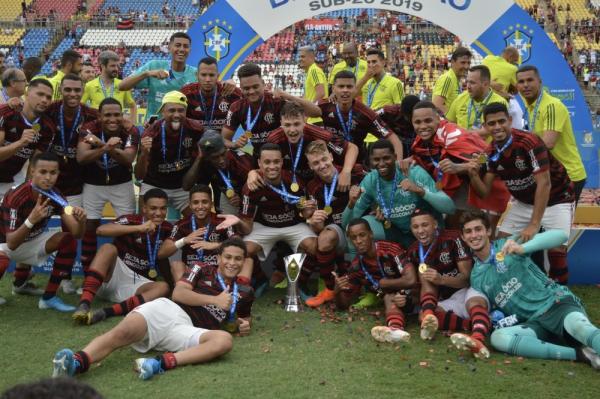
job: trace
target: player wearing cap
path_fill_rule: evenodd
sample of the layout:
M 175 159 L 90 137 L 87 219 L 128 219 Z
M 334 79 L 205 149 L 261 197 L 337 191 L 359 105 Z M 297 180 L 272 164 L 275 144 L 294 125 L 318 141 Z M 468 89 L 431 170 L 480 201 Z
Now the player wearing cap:
M 148 89 L 147 101 L 148 103 L 145 121 L 159 114 L 163 98 L 171 91 L 180 90 L 182 86 L 195 81 L 197 72 L 196 68 L 185 64 L 191 49 L 191 38 L 186 32 L 175 32 L 170 36 L 168 48 L 171 56 L 171 60 L 152 60 L 142 66 L 132 74 L 119 83 L 118 88 L 121 91 L 127 91 L 135 88 L 140 89 Z
M 470 66 L 472 55 L 470 50 L 464 47 L 458 47 L 452 54 L 450 61 L 450 69 L 444 73 L 436 80 L 432 95 L 432 101 L 442 114 L 446 114 L 450 108 L 453 102 L 462 92 L 462 86 L 460 80 L 465 77 Z
M 511 119 L 505 105 L 495 103 L 489 105 L 484 109 L 485 127 L 493 138 L 493 142 L 486 151 L 488 160 L 484 166 L 473 160 L 468 164 L 471 184 L 478 192 L 481 197 L 485 198 L 489 195 L 494 177 L 498 176 L 503 180 L 514 199 L 499 228 L 501 236 L 518 235 L 523 242 L 527 242 L 543 227 L 547 229 L 561 229 L 568 237 L 570 233 L 575 203 L 575 198 L 572 184 L 563 165 L 548 151 L 542 140 L 538 136 L 511 128 Z M 565 285 L 568 281 L 567 246 L 563 246 L 548 251 L 550 267 L 549 276 L 558 282 Z M 482 178 L 479 171 L 482 166 L 486 173 Z
M 346 249 L 346 236 L 341 226 L 342 222 L 342 215 L 348 201 L 348 191 L 340 189 L 338 182 L 343 168 L 334 165 L 333 157 L 328 148 L 328 143 L 322 140 L 315 140 L 308 144 L 305 151 L 308 165 L 316 176 L 307 183 L 307 192 L 309 199 L 314 201 L 314 206 L 303 208 L 303 217 L 307 219 L 307 224 L 318 234 L 316 260 L 319 266 L 319 272 L 325 283 L 325 288 L 314 297 L 306 300 L 306 304 L 311 307 L 317 307 L 334 299 L 334 282 L 332 272 L 336 267 L 336 259 L 343 255 Z M 362 170 L 351 175 L 350 184 L 358 185 L 364 175 Z
M 600 330 L 591 323 L 579 299 L 565 286 L 558 285 L 546 277 L 529 257 L 532 252 L 555 248 L 564 244 L 568 239 L 568 234 L 561 230 L 549 230 L 538 234 L 526 243 L 520 244 L 511 239 L 503 238 L 490 242 L 491 230 L 486 215 L 477 210 L 463 215 L 461 219 L 461 234 L 464 241 L 472 251 L 475 264 L 470 277 L 472 287 L 485 294 L 493 305 L 507 315 L 511 315 L 517 319 L 518 325 L 497 329 L 491 334 L 491 344 L 494 349 L 512 355 L 543 359 L 553 359 L 586 362 L 596 369 L 600 369 Z M 471 345 L 458 345 L 461 350 Z
M 43 264 L 53 252 L 57 251 L 48 283 L 38 305 L 39 309 L 53 309 L 63 312 L 70 312 L 74 310 L 73 306 L 67 305 L 56 295 L 62 279 L 72 269 L 76 254 L 76 238 L 81 237 L 85 228 L 86 214 L 82 208 L 69 205 L 65 199 L 54 187 L 59 174 L 59 160 L 55 154 L 46 152 L 34 155 L 31 162 L 31 180 L 8 191 L 4 197 L 1 205 L 2 223 L 0 227 L 0 276 L 6 270 L 11 260 L 28 266 Z M 68 232 L 53 232 L 47 231 L 48 222 L 53 215 L 60 215 L 63 225 Z M 15 289 L 27 283 L 29 271 L 25 269 L 18 269 L 15 273 Z M 49 88 L 46 93 L 49 102 L 50 92 Z
M 188 104 L 187 111 L 187 117 L 192 119 L 199 120 L 205 129 L 210 129 L 221 130 L 225 123 L 229 108 L 236 101 L 242 98 L 241 90 L 232 83 L 218 81 L 219 75 L 217 60 L 211 57 L 205 57 L 198 62 L 197 82 L 187 84 L 181 88 L 181 92 L 186 95 Z
M 372 338 L 380 342 L 407 342 L 410 338 L 410 334 L 404 330 L 405 326 L 405 316 L 403 310 L 407 310 L 409 290 L 417 283 L 416 271 L 414 267 L 406 257 L 406 253 L 400 245 L 387 241 L 375 241 L 368 222 L 363 219 L 354 219 L 349 223 L 346 231 L 348 238 L 356 248 L 357 254 L 350 266 L 347 273 L 341 276 L 335 275 L 335 297 L 336 305 L 342 309 L 347 309 L 363 289 L 382 298 L 385 306 L 386 325 L 373 327 L 371 331 Z
M 187 100 L 184 94 L 175 90 L 166 94 L 162 99 L 162 105 L 159 111 L 163 117 L 152 125 L 145 129 L 141 139 L 141 148 L 135 168 L 135 176 L 143 181 L 140 191 L 142 195 L 147 191 L 153 188 L 161 188 L 169 195 L 169 205 L 182 212 L 188 205 L 188 193 L 183 190 L 183 177 L 190 168 L 197 155 L 197 144 L 204 131 L 200 122 L 186 117 Z
M 139 378 L 146 380 L 175 367 L 207 362 L 216 359 L 232 350 L 233 340 L 228 332 L 218 330 L 222 323 L 230 320 L 231 316 L 236 317 L 232 323 L 243 337 L 251 332 L 251 308 L 253 300 L 252 288 L 238 277 L 246 255 L 246 249 L 242 240 L 230 239 L 220 245 L 218 258 L 219 268 L 198 266 L 187 272 L 177 284 L 173 293 L 173 300 L 162 298 L 146 303 L 134 309 L 115 327 L 106 333 L 93 339 L 83 350 L 75 352 L 69 349 L 62 349 L 55 354 L 53 361 L 53 376 L 67 375 L 72 376 L 86 372 L 93 363 L 98 363 L 119 348 L 129 345 L 142 354 L 152 350 L 165 352 L 155 358 L 140 358 L 135 360 L 135 369 L 139 374 Z
M 248 174 L 254 167 L 254 158 L 241 150 L 231 150 L 226 148 L 224 140 L 219 132 L 212 130 L 204 133 L 198 144 L 200 153 L 183 179 L 183 189 L 189 189 L 198 182 L 211 185 L 215 195 L 215 205 L 225 214 L 237 215 L 241 204 L 241 195 L 242 189 L 248 178 Z
M 475 345 L 471 348 L 474 355 L 480 358 L 488 358 L 490 354 L 484 343 L 491 327 L 489 315 L 489 305 L 485 295 L 468 286 L 472 265 L 472 260 L 465 250 L 464 245 L 456 231 L 444 230 L 439 229 L 437 221 L 429 211 L 416 209 L 411 218 L 411 230 L 416 240 L 407 250 L 409 258 L 413 265 L 419 265 L 420 299 L 421 339 L 431 341 L 438 329 L 449 331 L 471 330 L 470 343 Z
M 132 164 L 137 152 L 139 141 L 139 134 L 137 128 L 124 120 L 120 103 L 116 99 L 108 97 L 102 101 L 99 108 L 100 118 L 84 125 L 80 130 L 79 141 L 77 151 L 77 162 L 81 165 L 84 183 L 83 190 L 83 205 L 88 215 L 87 227 L 82 244 L 82 262 L 84 270 L 88 268 L 97 249 L 96 234 L 96 228 L 100 225 L 100 221 L 104 207 L 107 202 L 111 204 L 117 216 L 135 213 L 135 199 L 132 181 Z
M 101 225 L 97 230 L 97 235 L 114 238 L 113 243 L 103 244 L 96 253 L 84 280 L 83 290 L 77 310 L 73 313 L 73 318 L 77 323 L 91 325 L 113 316 L 125 315 L 141 304 L 169 294 L 168 283 L 155 281 L 159 270 L 157 251 L 166 238 L 170 236 L 172 228 L 171 224 L 165 221 L 167 210 L 167 194 L 159 189 L 148 190 L 143 199 L 142 211 L 140 215 L 132 214 L 121 215 L 112 223 Z M 116 304 L 92 312 L 91 304 L 96 295 Z

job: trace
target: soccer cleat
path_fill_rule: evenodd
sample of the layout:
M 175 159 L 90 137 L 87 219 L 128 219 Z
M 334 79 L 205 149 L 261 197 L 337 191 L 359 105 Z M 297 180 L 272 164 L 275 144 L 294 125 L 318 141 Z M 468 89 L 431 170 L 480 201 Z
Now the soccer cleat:
M 7 302 L 5 298 L 1 297 L 0 298 L 0 306 L 6 304 L 6 302 Z
M 104 309 L 100 309 L 93 311 L 89 311 L 86 316 L 87 316 L 86 323 L 88 325 L 92 325 L 102 321 L 106 319 L 107 317 L 105 312 Z
M 278 270 L 274 270 L 271 276 L 270 282 L 270 286 L 271 286 L 275 288 L 287 288 L 288 283 L 287 280 L 285 273 L 282 272 Z
M 578 355 L 577 357 L 586 363 L 588 363 L 592 368 L 596 369 L 600 369 L 600 356 L 592 348 L 588 347 L 582 347 L 577 349 Z
M 410 338 L 410 334 L 404 330 L 390 327 L 386 326 L 376 326 L 371 329 L 371 335 L 376 341 L 385 343 L 386 342 L 390 343 L 405 342 L 409 342 Z
M 74 358 L 74 354 L 72 350 L 68 349 L 62 349 L 56 353 L 53 359 L 53 370 L 52 377 L 54 378 L 62 376 L 74 376 L 78 367 L 79 367 L 79 362 Z
M 87 324 L 88 316 L 89 311 L 90 313 L 90 308 L 88 304 L 86 303 L 80 303 L 79 305 L 73 314 L 72 317 L 77 324 Z
M 44 290 L 37 287 L 34 283 L 30 281 L 26 281 L 23 285 L 19 286 L 18 287 L 13 285 L 12 292 L 14 294 L 24 295 L 39 296 L 43 295 L 44 291 Z
M 352 306 L 356 309 L 363 309 L 371 307 L 378 305 L 381 301 L 375 294 L 371 292 L 368 292 L 363 295 L 359 297 L 359 301 L 353 305 Z
M 77 293 L 77 289 L 73 281 L 71 280 L 62 280 L 60 286 L 60 287 L 64 293 L 70 295 L 75 294 Z
M 421 339 L 426 340 L 432 340 L 436 333 L 438 329 L 438 321 L 436 316 L 428 312 L 423 318 L 421 324 L 421 328 L 420 333 Z
M 76 294 L 79 296 L 81 296 L 83 292 L 83 288 L 81 287 L 79 287 L 78 289 L 77 287 Z
M 62 312 L 72 312 L 76 310 L 76 307 L 66 304 L 57 296 L 52 297 L 52 298 L 45 300 L 41 297 L 38 303 L 38 308 L 43 310 L 48 309 L 53 309 Z
M 327 302 L 331 301 L 335 298 L 335 294 L 333 290 L 328 290 L 330 289 L 325 288 L 315 296 L 310 298 L 309 298 L 305 301 L 307 306 L 314 308 L 315 308 Z
M 470 350 L 475 357 L 479 359 L 486 359 L 490 357 L 490 353 L 487 347 L 480 341 L 466 334 L 460 333 L 455 333 L 450 336 L 451 341 L 456 348 L 460 350 Z
M 151 378 L 156 374 L 163 374 L 164 370 L 161 368 L 160 361 L 154 358 L 137 358 L 135 362 L 134 370 L 139 373 L 138 377 L 143 380 L 147 380 Z

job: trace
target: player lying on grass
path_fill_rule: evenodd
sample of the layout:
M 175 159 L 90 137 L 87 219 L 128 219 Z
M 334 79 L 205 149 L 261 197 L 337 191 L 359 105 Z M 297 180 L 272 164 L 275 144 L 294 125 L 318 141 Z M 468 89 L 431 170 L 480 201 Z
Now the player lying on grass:
M 166 298 L 160 298 L 139 306 L 127 315 L 123 321 L 106 333 L 92 340 L 82 351 L 74 352 L 69 349 L 63 349 L 57 352 L 53 360 L 53 376 L 70 375 L 86 372 L 92 363 L 98 363 L 117 349 L 127 345 L 142 353 L 154 350 L 166 352 L 155 358 L 140 358 L 135 361 L 135 368 L 141 379 L 148 379 L 155 375 L 178 366 L 207 362 L 229 352 L 232 347 L 232 337 L 228 332 L 219 330 L 222 325 L 230 331 L 239 331 L 240 335 L 250 334 L 251 312 L 253 293 L 248 280 L 238 277 L 247 252 L 244 242 L 236 238 L 231 238 L 222 243 L 217 258 L 219 267 L 198 264 L 192 270 L 188 270 L 177 284 L 173 294 L 173 301 Z
M 482 211 L 466 212 L 461 218 L 461 233 L 463 239 L 473 252 L 475 264 L 470 277 L 472 287 L 485 294 L 493 305 L 507 315 L 514 315 L 520 324 L 495 330 L 491 337 L 491 343 L 494 349 L 514 355 L 536 358 L 581 361 L 589 364 L 596 369 L 600 369 L 600 330 L 590 322 L 580 301 L 566 286 L 561 286 L 546 276 L 529 257 L 532 252 L 557 247 L 566 242 L 569 237 L 561 230 L 551 230 L 537 234 L 530 240 L 521 245 L 510 238 L 503 238 L 490 242 L 491 231 L 489 221 Z M 466 338 L 461 346 L 466 347 L 472 346 Z

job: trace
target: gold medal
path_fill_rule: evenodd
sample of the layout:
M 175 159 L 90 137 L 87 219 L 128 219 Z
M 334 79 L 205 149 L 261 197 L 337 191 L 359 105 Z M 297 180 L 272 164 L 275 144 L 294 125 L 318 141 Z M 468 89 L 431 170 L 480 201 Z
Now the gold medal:
M 175 167 L 177 171 L 181 170 L 182 166 L 181 168 L 181 163 L 180 161 L 176 161 L 175 163 Z
M 228 199 L 229 197 L 229 199 L 233 198 L 233 197 L 235 193 L 233 189 L 227 189 L 225 194 Z
M 391 221 L 386 219 L 383 224 L 385 229 L 387 229 L 391 228 L 392 224 Z
M 66 155 L 65 156 L 64 154 L 63 159 L 66 164 L 68 161 L 68 159 Z
M 151 279 L 155 279 L 158 275 L 157 271 L 154 269 L 150 269 L 148 273 L 148 274 Z
M 498 263 L 499 262 L 503 262 L 505 258 L 504 254 L 501 252 L 500 252 L 495 255 L 495 258 Z
M 34 132 L 39 133 L 41 129 L 41 125 L 38 123 L 34 124 L 33 123 L 32 127 L 31 127 Z
M 425 263 L 420 263 L 418 268 L 419 272 L 420 273 L 422 274 L 426 272 L 428 268 L 428 265 Z
M 328 205 L 323 208 L 323 209 L 327 215 L 331 215 L 333 211 L 332 207 L 329 205 Z
M 441 190 L 442 190 L 443 186 L 443 184 L 441 180 L 437 181 L 436 181 L 435 185 L 436 189 Z
M 293 182 L 290 187 L 292 192 L 297 192 L 299 191 L 299 187 L 298 183 L 294 182 Z
M 488 157 L 487 159 L 487 155 L 482 153 L 478 157 L 478 162 L 481 164 L 486 164 Z
M 245 137 L 249 139 L 251 139 L 253 137 L 253 133 L 250 131 L 246 131 L 244 134 Z
M 225 321 L 223 324 L 224 331 L 225 330 L 232 334 L 235 333 L 238 329 L 238 327 L 237 322 L 229 320 Z
M 67 215 L 72 215 L 73 213 L 73 207 L 70 205 L 66 205 L 64 208 L 64 213 Z
M 299 202 L 298 200 L 297 206 L 299 209 L 303 209 L 305 207 L 306 203 L 306 198 L 304 197 L 300 197 Z

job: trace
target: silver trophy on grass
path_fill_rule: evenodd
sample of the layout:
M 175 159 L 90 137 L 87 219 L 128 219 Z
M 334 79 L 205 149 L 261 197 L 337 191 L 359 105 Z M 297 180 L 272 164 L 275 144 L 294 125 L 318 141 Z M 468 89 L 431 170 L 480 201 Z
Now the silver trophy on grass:
M 284 261 L 288 284 L 285 306 L 285 310 L 288 312 L 298 312 L 302 310 L 302 305 L 297 284 L 303 263 L 306 258 L 306 254 L 302 253 L 296 253 L 291 255 L 284 257 Z

